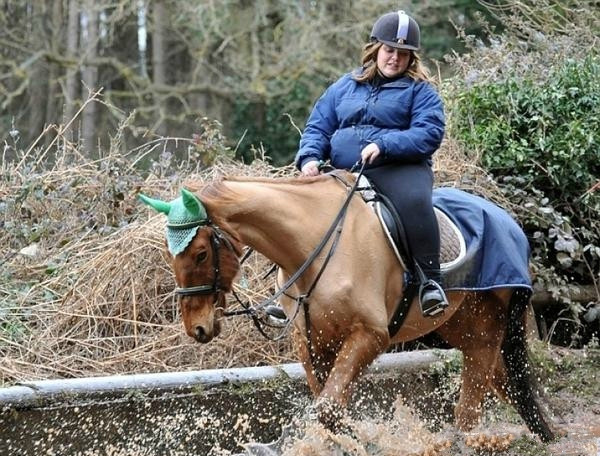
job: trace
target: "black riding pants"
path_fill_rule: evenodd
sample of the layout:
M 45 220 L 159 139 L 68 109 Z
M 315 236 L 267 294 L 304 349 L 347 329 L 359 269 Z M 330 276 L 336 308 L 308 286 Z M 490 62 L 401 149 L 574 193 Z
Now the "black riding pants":
M 412 164 L 393 164 L 365 170 L 364 174 L 369 178 L 377 190 L 389 198 L 396 209 L 404 226 L 410 249 L 415 260 L 421 267 L 427 278 L 440 282 L 440 249 L 439 230 L 432 203 L 433 172 L 427 162 Z

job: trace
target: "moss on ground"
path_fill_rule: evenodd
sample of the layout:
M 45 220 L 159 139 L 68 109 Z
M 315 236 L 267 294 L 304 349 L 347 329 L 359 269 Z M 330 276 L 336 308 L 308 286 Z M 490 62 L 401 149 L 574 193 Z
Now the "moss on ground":
M 573 393 L 582 398 L 600 396 L 600 349 L 595 343 L 580 350 L 572 350 L 559 347 L 548 348 L 547 344 L 536 343 L 532 345 L 531 356 L 536 373 L 549 394 L 563 392 Z

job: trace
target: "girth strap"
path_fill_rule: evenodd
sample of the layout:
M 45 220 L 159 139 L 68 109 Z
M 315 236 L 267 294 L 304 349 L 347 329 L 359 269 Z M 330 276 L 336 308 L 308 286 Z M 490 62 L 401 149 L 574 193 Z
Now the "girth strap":
M 392 318 L 388 326 L 388 333 L 391 340 L 394 337 L 402 325 L 408 313 L 410 306 L 416 295 L 418 290 L 418 284 L 408 277 L 408 274 L 405 274 L 405 285 L 402 296 L 397 305 Z

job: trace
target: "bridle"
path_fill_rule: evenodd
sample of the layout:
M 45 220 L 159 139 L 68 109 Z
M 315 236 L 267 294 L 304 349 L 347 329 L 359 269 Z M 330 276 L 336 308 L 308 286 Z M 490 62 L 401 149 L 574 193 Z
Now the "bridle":
M 179 287 L 175 289 L 175 293 L 180 296 L 215 295 L 215 302 L 217 302 L 222 292 L 227 290 L 222 289 L 222 283 L 220 271 L 220 250 L 222 243 L 230 250 L 235 251 L 232 243 L 227 237 L 223 231 L 209 219 L 206 219 L 201 221 L 189 223 L 184 225 L 168 225 L 169 228 L 176 229 L 186 229 L 193 228 L 197 226 L 203 228 L 212 228 L 212 232 L 210 236 L 210 241 L 213 253 L 212 263 L 213 269 L 213 283 L 197 285 L 188 287 Z

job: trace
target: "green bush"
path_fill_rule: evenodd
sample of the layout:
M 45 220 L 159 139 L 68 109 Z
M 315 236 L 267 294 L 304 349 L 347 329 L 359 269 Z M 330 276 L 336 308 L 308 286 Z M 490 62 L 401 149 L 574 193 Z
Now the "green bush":
M 495 176 L 519 175 L 525 179 L 525 184 L 544 192 L 551 202 L 570 206 L 565 212 L 578 215 L 583 207 L 586 217 L 600 209 L 597 193 L 588 192 L 600 176 L 600 73 L 600 58 L 591 56 L 583 61 L 568 61 L 542 84 L 529 80 L 512 79 L 487 85 L 477 86 L 461 94 L 455 133 L 458 139 L 479 149 L 482 165 Z
M 597 227 L 600 216 L 600 191 L 595 190 L 600 174 L 600 56 L 588 55 L 585 59 L 565 61 L 563 65 L 546 68 L 547 77 L 540 79 L 534 70 L 529 78 L 511 74 L 487 84 L 463 85 L 452 101 L 452 135 L 469 150 L 476 150 L 480 164 L 495 178 L 512 204 L 530 239 L 533 251 L 534 265 L 545 279 L 547 288 L 552 284 L 565 287 L 574 280 L 580 283 L 592 283 L 600 268 L 600 232 Z

